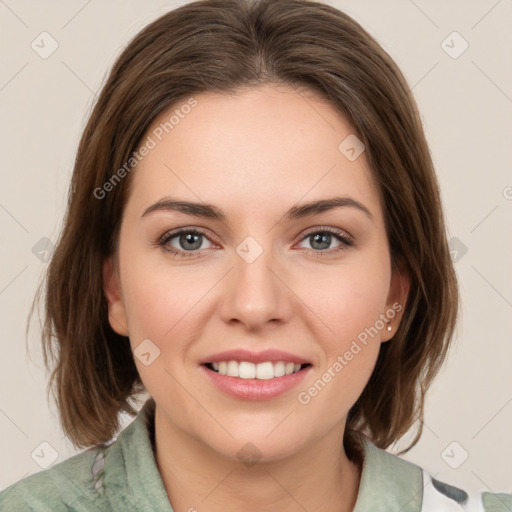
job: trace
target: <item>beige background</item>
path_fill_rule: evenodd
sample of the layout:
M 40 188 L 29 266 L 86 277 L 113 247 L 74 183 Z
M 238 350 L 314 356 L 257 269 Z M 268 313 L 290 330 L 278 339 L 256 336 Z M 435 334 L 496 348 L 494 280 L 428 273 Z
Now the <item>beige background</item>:
M 511 233 L 512 205 L 511 144 L 512 120 L 512 3 L 508 0 L 455 1 L 395 0 L 385 1 L 334 1 L 328 2 L 353 16 L 380 42 L 401 67 L 417 98 L 440 181 L 450 235 L 459 249 L 456 267 L 461 284 L 462 312 L 456 341 L 446 364 L 428 396 L 423 437 L 403 458 L 422 466 L 439 479 L 466 489 L 512 492 L 512 324 L 512 240 Z M 42 366 L 37 322 L 33 322 L 29 340 L 33 362 L 26 355 L 24 330 L 28 309 L 45 264 L 32 251 L 44 236 L 55 242 L 62 221 L 74 156 L 83 125 L 111 64 L 129 39 L 153 19 L 184 2 L 89 0 L 30 2 L 26 0 L 0 0 L 0 53 L 1 156 L 0 221 L 1 245 L 0 276 L 1 347 L 0 368 L 0 489 L 41 468 L 41 464 L 57 463 L 76 453 L 58 426 L 55 406 L 46 402 L 46 375 Z M 45 30 L 59 43 L 56 51 L 44 60 L 30 45 Z M 466 40 L 469 47 L 459 56 Z

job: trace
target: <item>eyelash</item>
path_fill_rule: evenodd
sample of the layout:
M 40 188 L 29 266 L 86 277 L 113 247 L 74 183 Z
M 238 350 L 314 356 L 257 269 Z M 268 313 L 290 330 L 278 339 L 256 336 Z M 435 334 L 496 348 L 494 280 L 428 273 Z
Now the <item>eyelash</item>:
M 171 239 L 183 234 L 191 234 L 203 236 L 209 240 L 204 232 L 195 228 L 182 228 L 176 231 L 166 233 L 159 238 L 156 243 L 157 246 L 170 253 L 175 257 L 179 258 L 183 258 L 197 257 L 201 256 L 202 250 L 188 251 L 184 251 L 171 248 L 167 245 Z M 339 253 L 345 250 L 353 244 L 352 238 L 340 231 L 335 229 L 326 227 L 327 228 L 317 228 L 313 231 L 307 232 L 299 242 L 302 242 L 313 235 L 318 234 L 323 234 L 328 233 L 334 236 L 341 244 L 338 248 L 323 251 L 311 249 L 305 249 L 308 254 L 312 254 L 317 257 L 321 257 L 325 254 Z

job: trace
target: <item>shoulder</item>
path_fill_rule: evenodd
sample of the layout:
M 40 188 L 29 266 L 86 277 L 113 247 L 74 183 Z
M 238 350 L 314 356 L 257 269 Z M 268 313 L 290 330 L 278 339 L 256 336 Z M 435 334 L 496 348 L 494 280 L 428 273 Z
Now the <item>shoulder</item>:
M 380 506 L 385 503 L 394 509 L 406 512 L 512 512 L 512 493 L 508 492 L 493 493 L 481 490 L 464 490 L 435 478 L 427 471 L 419 466 L 374 445 L 369 439 L 364 437 L 364 463 L 359 492 L 354 512 L 362 512 L 366 510 L 381 510 Z
M 49 511 L 53 512 L 88 511 L 96 509 L 105 510 L 102 495 L 98 487 L 98 482 L 101 478 L 101 465 L 104 458 L 104 447 L 97 447 L 88 449 L 65 460 L 47 469 L 23 478 L 0 492 L 0 512 L 38 512 Z
M 166 492 L 153 455 L 150 432 L 152 403 L 150 400 L 138 414 L 137 418 L 128 425 L 114 438 L 108 444 L 92 447 L 61 462 L 48 469 L 29 476 L 15 483 L 0 493 L 0 512 L 86 512 L 95 511 L 108 512 L 120 510 L 134 512 L 172 512 Z
M 425 470 L 423 470 L 424 489 L 421 512 L 435 512 L 439 511 L 454 512 L 507 512 L 512 511 L 512 493 L 500 492 L 496 493 L 479 490 L 464 490 L 448 483 L 438 480 L 433 477 Z

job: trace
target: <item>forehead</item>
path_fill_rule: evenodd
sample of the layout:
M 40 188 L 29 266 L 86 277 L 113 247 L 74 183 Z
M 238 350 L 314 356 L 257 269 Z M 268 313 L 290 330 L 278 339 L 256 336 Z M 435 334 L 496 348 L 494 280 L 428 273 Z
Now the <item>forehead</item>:
M 160 115 L 148 129 L 143 140 L 151 148 L 138 164 L 133 174 L 132 201 L 139 212 L 145 207 L 165 195 L 171 194 L 197 201 L 202 200 L 252 211 L 278 204 L 291 205 L 305 199 L 310 200 L 335 195 L 348 195 L 368 204 L 368 208 L 378 216 L 378 195 L 363 152 L 356 160 L 347 158 L 345 141 L 358 144 L 354 130 L 346 117 L 325 100 L 310 90 L 298 91 L 291 87 L 265 85 L 228 94 L 200 93 L 175 104 Z

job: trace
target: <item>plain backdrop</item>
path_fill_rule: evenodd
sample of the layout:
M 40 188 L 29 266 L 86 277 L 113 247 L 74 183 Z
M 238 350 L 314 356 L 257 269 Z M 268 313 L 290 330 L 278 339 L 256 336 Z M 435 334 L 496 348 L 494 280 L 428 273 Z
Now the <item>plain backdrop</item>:
M 512 492 L 512 270 L 512 167 L 512 3 L 508 0 L 440 0 L 334 1 L 326 2 L 350 14 L 377 39 L 402 69 L 418 102 L 442 190 L 442 197 L 462 295 L 462 309 L 454 346 L 427 399 L 423 434 L 419 443 L 402 457 L 423 467 L 436 478 L 466 489 Z M 36 316 L 29 334 L 30 360 L 25 350 L 25 324 L 36 287 L 45 268 L 45 253 L 57 239 L 64 213 L 70 176 L 78 141 L 95 98 L 115 58 L 137 32 L 160 15 L 184 3 L 159 0 L 86 0 L 31 2 L 27 0 L 0 0 L 0 54 L 1 160 L 0 217 L 1 249 L 0 272 L 1 349 L 0 356 L 0 489 L 32 473 L 77 453 L 59 427 L 55 404 L 46 400 L 47 376 L 41 360 L 40 333 Z M 412 438 L 412 432 L 389 450 L 394 454 Z

